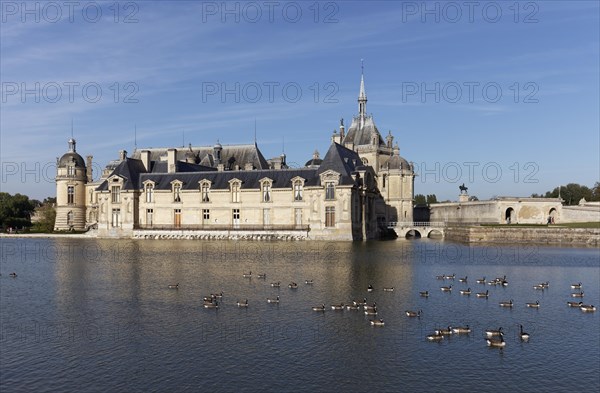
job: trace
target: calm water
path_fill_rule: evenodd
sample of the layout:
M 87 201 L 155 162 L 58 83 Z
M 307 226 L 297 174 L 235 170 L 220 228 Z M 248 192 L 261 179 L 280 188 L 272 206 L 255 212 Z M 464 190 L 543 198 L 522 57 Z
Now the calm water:
M 0 390 L 4 392 L 33 391 L 201 391 L 205 392 L 270 391 L 487 391 L 510 390 L 599 391 L 600 383 L 600 311 L 586 314 L 565 304 L 572 301 L 570 283 L 583 282 L 584 303 L 600 306 L 600 250 L 525 246 L 473 247 L 428 240 L 359 243 L 142 241 L 1 239 L 0 307 L 1 311 Z M 369 317 L 358 311 L 332 311 L 328 305 L 364 298 L 377 302 L 385 327 L 370 327 Z M 474 332 L 432 343 L 425 338 L 434 328 L 469 324 Z M 503 350 L 487 348 L 482 331 L 503 326 L 507 343 Z M 220 310 L 202 309 L 202 296 L 223 291 Z M 475 278 L 505 276 L 509 281 L 507 288 L 476 284 Z M 518 324 L 522 324 L 532 338 L 525 344 L 518 339 Z M 241 277 L 247 271 L 267 274 L 267 280 Z M 437 281 L 435 275 L 456 273 L 456 281 Z M 405 317 L 406 309 L 424 311 L 421 319 Z M 531 285 L 549 280 L 548 290 L 536 292 Z M 329 309 L 325 313 L 313 312 L 310 307 L 325 303 Z M 500 308 L 498 302 L 514 299 L 513 309 Z M 250 307 L 241 309 L 236 306 L 237 299 L 248 299 Z M 490 291 L 489 300 L 476 298 L 474 292 Z M 453 293 L 441 293 L 439 286 L 453 284 Z M 525 302 L 540 301 L 540 309 L 525 308 Z M 460 295 L 458 290 L 470 287 L 473 293 L 470 297 Z M 286 288 L 291 280 L 300 283 L 297 291 Z M 418 296 L 423 289 L 431 291 L 429 299 Z M 281 300 L 278 305 L 265 302 L 279 295 Z M 275 280 L 283 284 L 279 290 L 268 285 Z M 179 283 L 179 290 L 167 289 L 170 283 Z M 458 277 L 467 275 L 468 284 L 459 283 Z M 395 292 L 383 292 L 381 288 L 394 286 Z M 370 283 L 376 288 L 371 294 L 365 290 Z M 306 279 L 315 280 L 312 286 L 304 285 Z M 8 277 L 13 270 L 19 277 Z

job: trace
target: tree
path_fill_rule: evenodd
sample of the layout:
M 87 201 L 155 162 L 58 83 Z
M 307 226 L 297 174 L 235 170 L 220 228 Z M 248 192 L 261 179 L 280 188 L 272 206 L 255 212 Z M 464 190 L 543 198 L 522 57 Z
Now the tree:
M 600 201 L 600 182 L 596 182 L 591 191 L 592 191 L 592 195 L 590 201 Z
M 415 194 L 414 201 L 415 205 L 424 205 L 427 203 L 426 198 L 423 194 L 417 194 L 416 196 Z
M 546 192 L 545 197 L 548 198 L 558 198 L 560 193 L 560 197 L 564 200 L 564 205 L 577 205 L 582 198 L 584 198 L 589 201 L 593 198 L 592 191 L 586 186 L 574 183 L 570 183 L 565 186 L 556 187 L 553 191 Z
M 30 218 L 35 207 L 28 197 L 17 193 L 13 196 L 7 193 L 0 193 L 0 225 L 2 228 L 11 227 L 22 228 L 31 226 Z
M 426 203 L 429 204 L 438 203 L 437 198 L 435 194 L 430 194 L 432 195 L 427 195 L 426 199 Z
M 46 233 L 53 232 L 54 228 L 55 221 L 56 215 L 56 210 L 52 204 L 45 204 L 37 209 L 37 213 L 41 216 L 41 219 L 36 222 L 32 227 L 32 231 L 38 232 L 42 232 Z

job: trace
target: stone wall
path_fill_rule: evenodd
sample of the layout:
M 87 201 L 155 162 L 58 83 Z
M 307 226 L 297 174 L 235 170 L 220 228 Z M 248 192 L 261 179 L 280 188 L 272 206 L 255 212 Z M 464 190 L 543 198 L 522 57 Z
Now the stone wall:
M 499 227 L 477 226 L 449 226 L 445 232 L 445 240 L 474 243 L 482 242 L 497 243 L 521 243 L 544 244 L 588 246 L 592 246 L 596 247 L 600 246 L 600 229 L 548 227 Z
M 600 205 L 596 205 L 592 203 L 588 203 L 587 205 L 581 206 L 563 206 L 562 211 L 562 222 L 600 222 Z

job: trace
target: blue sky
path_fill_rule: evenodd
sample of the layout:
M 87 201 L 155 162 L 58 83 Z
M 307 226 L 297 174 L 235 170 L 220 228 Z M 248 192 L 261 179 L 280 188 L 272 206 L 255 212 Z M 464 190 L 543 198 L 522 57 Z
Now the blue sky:
M 508 195 L 529 196 L 573 181 L 590 186 L 600 180 L 599 5 L 597 1 L 534 1 L 514 2 L 403 2 L 351 1 L 325 2 L 196 2 L 192 1 L 80 2 L 71 10 L 63 3 L 26 3 L 1 1 L 0 68 L 2 87 L 0 118 L 1 190 L 9 193 L 21 192 L 40 199 L 54 194 L 54 161 L 66 151 L 73 121 L 78 153 L 94 155 L 95 170 L 118 157 L 119 149 L 134 150 L 134 130 L 137 126 L 137 147 L 197 145 L 253 143 L 256 120 L 258 145 L 266 157 L 279 156 L 283 147 L 291 165 L 302 165 L 316 148 L 324 155 L 341 117 L 349 124 L 356 112 L 362 58 L 364 62 L 368 109 L 384 137 L 390 129 L 400 147 L 401 155 L 416 165 L 415 193 L 436 194 L 439 199 L 455 200 L 462 182 L 480 199 Z

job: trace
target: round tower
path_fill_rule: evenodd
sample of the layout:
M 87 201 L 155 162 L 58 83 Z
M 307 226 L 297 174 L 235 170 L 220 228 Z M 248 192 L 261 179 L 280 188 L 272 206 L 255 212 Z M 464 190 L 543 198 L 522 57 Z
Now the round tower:
M 85 189 L 85 185 L 87 181 L 86 167 L 84 159 L 76 152 L 76 141 L 72 138 L 68 140 L 69 151 L 57 160 L 57 169 L 56 184 L 57 190 L 55 230 L 59 231 L 70 230 L 84 230 L 86 221 Z

